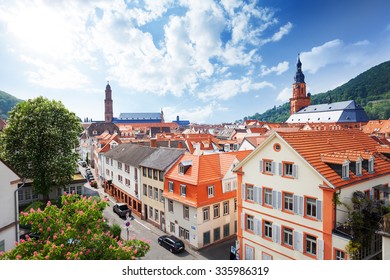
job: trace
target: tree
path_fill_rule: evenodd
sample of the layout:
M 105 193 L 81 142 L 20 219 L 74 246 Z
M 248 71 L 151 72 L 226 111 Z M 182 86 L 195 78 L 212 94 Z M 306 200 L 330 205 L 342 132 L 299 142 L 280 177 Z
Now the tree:
M 106 199 L 101 200 L 100 198 L 95 199 L 89 198 L 75 194 L 64 194 L 61 201 L 62 207 L 58 207 L 48 202 L 44 210 L 31 208 L 28 212 L 22 212 L 20 218 L 21 224 L 30 224 L 32 232 L 37 233 L 39 237 L 36 240 L 26 235 L 26 240 L 21 240 L 14 249 L 5 253 L 0 253 L 0 259 L 21 259 L 38 260 L 42 259 L 59 260 L 99 260 L 134 259 L 145 256 L 151 247 L 146 241 L 134 239 L 127 241 L 122 241 L 111 234 L 109 229 L 105 231 L 105 221 L 102 214 L 103 209 L 109 204 Z
M 9 114 L 10 116 L 3 132 L 0 136 L 0 156 L 12 166 L 21 175 L 26 178 L 32 179 L 35 192 L 43 195 L 47 199 L 52 185 L 63 185 L 68 184 L 72 180 L 76 167 L 76 161 L 78 157 L 74 149 L 78 146 L 78 137 L 82 130 L 78 117 L 73 113 L 68 111 L 60 101 L 51 101 L 43 97 L 32 99 L 17 104 Z

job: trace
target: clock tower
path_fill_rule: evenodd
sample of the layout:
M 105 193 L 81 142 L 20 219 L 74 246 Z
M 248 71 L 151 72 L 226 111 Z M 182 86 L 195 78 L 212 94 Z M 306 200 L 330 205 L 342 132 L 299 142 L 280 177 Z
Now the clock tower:
M 302 72 L 302 64 L 300 60 L 299 54 L 298 53 L 297 70 L 294 78 L 295 82 L 293 85 L 293 96 L 290 100 L 290 115 L 294 114 L 295 113 L 304 107 L 309 106 L 310 104 L 310 93 L 306 94 L 306 84 L 304 80 L 305 78 L 304 74 Z

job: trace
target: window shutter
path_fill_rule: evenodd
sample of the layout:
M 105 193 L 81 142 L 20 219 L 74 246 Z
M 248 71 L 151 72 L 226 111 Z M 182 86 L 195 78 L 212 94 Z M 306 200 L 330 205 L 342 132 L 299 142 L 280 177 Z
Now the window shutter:
M 321 200 L 317 200 L 316 203 L 317 216 L 317 220 L 321 221 L 322 219 L 322 202 Z
M 258 194 L 258 202 L 261 206 L 262 202 L 262 188 L 260 187 L 257 188 Z
M 304 204 L 303 197 L 301 196 L 299 196 L 299 210 L 298 214 L 302 216 L 303 216 L 304 212 L 303 214 L 304 210 Z
M 282 163 L 278 163 L 279 169 L 278 167 L 279 171 L 279 175 L 282 176 L 283 174 L 283 167 Z
M 374 191 L 372 187 L 370 190 L 370 199 L 372 200 L 374 197 Z
M 297 179 L 298 177 L 298 165 L 293 165 L 292 168 L 293 177 Z
M 293 195 L 293 210 L 294 214 L 298 214 L 298 197 L 297 195 Z
M 253 256 L 254 258 L 253 253 L 253 248 L 248 246 L 245 246 L 245 259 L 248 260 L 252 260 L 254 259 Z
M 260 237 L 261 235 L 261 219 L 259 219 L 255 218 L 254 221 L 254 230 L 255 234 L 259 235 Z
M 282 208 L 282 193 L 280 192 L 278 192 L 278 203 L 277 208 L 280 209 Z
M 317 250 L 317 257 L 319 260 L 323 260 L 324 258 L 324 241 L 320 239 L 317 239 L 317 245 L 318 243 Z
M 295 231 L 293 232 L 294 246 L 294 250 L 296 250 L 302 253 L 303 251 L 303 236 L 301 232 Z
M 243 182 L 242 185 L 242 201 L 245 201 L 246 199 L 246 192 L 245 194 L 246 188 L 246 186 Z
M 244 230 L 245 230 L 245 221 L 246 223 L 245 218 L 245 213 L 243 213 L 245 212 L 241 213 L 241 229 Z
M 273 208 L 277 208 L 277 191 L 273 190 L 272 193 L 272 206 Z
M 263 171 L 263 161 L 261 160 L 260 159 L 259 168 L 260 173 L 264 172 Z
M 272 236 L 273 242 L 278 243 L 280 243 L 280 226 L 274 223 L 272 225 Z
M 275 164 L 276 166 L 275 162 L 272 161 L 271 166 L 271 170 L 272 168 L 271 173 L 275 175 L 276 173 L 276 169 L 275 171 L 276 167 Z

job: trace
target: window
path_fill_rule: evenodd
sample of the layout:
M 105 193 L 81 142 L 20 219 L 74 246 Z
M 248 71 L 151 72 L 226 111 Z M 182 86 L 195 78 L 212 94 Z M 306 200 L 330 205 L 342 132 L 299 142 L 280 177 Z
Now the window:
M 110 161 L 110 165 L 113 166 L 113 159 L 111 157 Z
M 170 192 L 174 192 L 174 182 L 170 181 L 168 183 L 168 191 Z
M 216 228 L 214 230 L 214 241 L 216 241 L 220 240 L 221 236 L 220 235 L 220 227 Z
M 246 185 L 246 200 L 253 201 L 254 201 L 254 192 L 253 194 L 254 187 L 251 185 Z
M 5 252 L 5 240 L 1 240 L 0 243 L 0 252 Z
M 142 167 L 143 177 L 146 177 L 146 175 L 147 171 L 146 173 L 147 168 L 146 167 Z
M 283 168 L 284 174 L 282 175 L 286 176 L 291 177 L 293 176 L 293 164 L 289 163 L 283 163 Z
M 164 172 L 163 171 L 159 171 L 159 181 L 161 181 L 162 182 L 164 178 Z
M 267 173 L 273 174 L 273 166 L 272 161 L 268 160 L 264 160 L 264 172 Z
M 125 171 L 126 173 L 130 173 L 130 166 L 127 164 L 125 164 Z
M 289 193 L 283 193 L 283 210 L 287 211 L 291 211 L 292 213 L 293 209 L 293 194 Z
M 264 188 L 264 205 L 272 206 L 272 189 L 266 188 Z
M 149 219 L 153 219 L 153 207 L 149 206 Z
M 273 239 L 272 238 L 272 222 L 266 221 L 264 221 L 264 237 L 269 238 Z
M 125 178 L 125 183 L 128 187 L 130 184 L 130 180 L 127 178 Z
M 230 224 L 228 223 L 229 224 L 225 224 L 223 227 L 223 236 L 224 238 L 229 236 L 230 234 Z
M 208 186 L 208 198 L 214 197 L 214 186 Z
M 154 180 L 158 180 L 158 170 L 153 170 L 153 178 Z
M 159 213 L 158 209 L 155 209 L 155 214 L 154 219 L 157 223 L 159 220 Z
M 161 188 L 159 191 L 160 202 L 164 203 L 163 191 Z
M 204 221 L 208 221 L 209 219 L 209 207 L 205 207 L 207 208 L 203 208 L 203 219 Z
M 173 201 L 172 200 L 168 200 L 168 211 L 172 213 L 174 212 L 173 207 Z
M 246 244 L 245 245 L 245 260 L 254 260 L 254 248 Z
M 27 200 L 31 200 L 31 189 L 26 189 L 25 192 L 25 199 Z
M 147 185 L 145 184 L 143 184 L 143 195 L 146 196 L 147 196 Z
M 247 215 L 246 218 L 246 230 L 254 231 L 254 217 L 251 215 Z
M 152 169 L 150 168 L 148 168 L 148 178 L 152 178 Z
M 183 205 L 183 218 L 187 220 L 189 219 L 189 207 L 185 205 Z
M 220 215 L 219 204 L 217 204 L 213 206 L 213 211 L 214 219 L 219 217 Z
M 237 212 L 237 200 L 235 197 L 234 202 L 234 211 Z
M 159 191 L 158 188 L 154 187 L 154 198 L 157 202 L 158 200 Z
M 109 164 L 109 158 L 106 158 L 106 164 Z
M 316 256 L 317 250 L 317 244 L 316 237 L 306 234 L 305 237 L 305 253 Z
M 183 237 L 185 240 L 189 240 L 189 231 L 187 229 L 180 227 L 179 228 L 179 237 Z
M 204 232 L 203 235 L 203 244 L 205 245 L 210 244 L 210 231 L 206 231 L 208 232 Z
M 369 159 L 368 164 L 368 171 L 369 173 L 373 173 L 374 171 L 374 158 L 370 158 L 372 159 Z
M 149 198 L 153 198 L 153 190 L 152 186 L 149 185 L 148 187 L 149 193 L 148 194 Z
M 306 197 L 305 199 L 306 201 L 306 216 L 313 217 L 313 218 L 317 218 L 316 200 L 316 199 Z
M 171 222 L 170 223 L 170 231 L 171 233 L 175 233 L 175 223 Z
M 362 163 L 361 161 L 357 161 L 356 164 L 356 174 L 357 176 L 361 176 L 362 174 Z
M 180 185 L 180 195 L 185 197 L 186 195 L 186 185 Z
M 228 215 L 229 213 L 229 201 L 225 201 L 224 203 L 223 201 L 223 215 Z
M 122 170 L 122 163 L 121 162 L 117 162 L 117 168 L 120 170 Z
M 110 173 L 109 169 L 106 169 L 106 175 L 110 176 L 109 175 Z
M 290 228 L 284 227 L 283 230 L 283 244 L 287 246 L 292 247 L 293 245 L 293 230 Z
M 345 252 L 337 249 L 335 251 L 335 260 L 345 260 L 346 258 Z
M 121 182 L 123 181 L 123 177 L 122 176 L 118 174 L 118 181 Z

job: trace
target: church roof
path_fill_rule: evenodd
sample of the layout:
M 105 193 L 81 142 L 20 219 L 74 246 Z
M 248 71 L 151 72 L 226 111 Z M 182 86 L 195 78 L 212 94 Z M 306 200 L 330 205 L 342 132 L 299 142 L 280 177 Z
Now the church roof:
M 118 119 L 121 120 L 161 120 L 161 113 L 121 113 Z
M 294 114 L 292 114 L 286 122 L 289 123 L 303 123 L 318 122 L 329 123 L 368 122 L 368 117 L 363 108 L 353 100 L 338 102 L 325 104 L 311 105 L 303 108 Z

